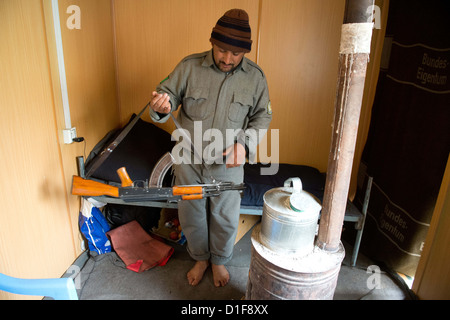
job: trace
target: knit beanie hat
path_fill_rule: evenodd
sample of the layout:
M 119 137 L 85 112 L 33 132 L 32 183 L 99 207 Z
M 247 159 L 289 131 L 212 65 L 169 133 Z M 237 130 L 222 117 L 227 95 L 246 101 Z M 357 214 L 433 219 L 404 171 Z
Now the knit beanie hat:
M 218 20 L 216 25 L 212 30 L 210 42 L 226 50 L 234 52 L 243 52 L 247 53 L 251 51 L 251 46 L 252 42 L 251 37 L 251 31 L 248 14 L 244 10 L 238 9 L 233 9 L 228 11 Z

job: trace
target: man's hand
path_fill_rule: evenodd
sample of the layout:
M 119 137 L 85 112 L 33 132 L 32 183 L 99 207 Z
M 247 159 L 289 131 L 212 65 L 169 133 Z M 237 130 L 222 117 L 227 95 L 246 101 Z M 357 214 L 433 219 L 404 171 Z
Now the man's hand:
M 152 92 L 153 97 L 150 103 L 150 107 L 156 112 L 166 114 L 168 114 L 171 110 L 170 98 L 167 93 L 161 94 L 157 93 L 156 91 Z
M 223 153 L 224 156 L 226 156 L 226 166 L 227 168 L 236 167 L 244 164 L 245 162 L 246 151 L 243 145 L 239 143 L 235 143 L 235 144 L 227 148 Z

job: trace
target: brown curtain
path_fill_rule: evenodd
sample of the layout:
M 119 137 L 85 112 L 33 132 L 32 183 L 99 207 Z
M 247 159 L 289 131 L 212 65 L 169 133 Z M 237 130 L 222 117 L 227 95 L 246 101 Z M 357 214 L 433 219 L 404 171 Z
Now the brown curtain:
M 374 178 L 364 233 L 361 246 L 362 251 L 374 259 L 383 262 L 394 270 L 413 276 L 417 267 L 439 190 L 450 149 L 450 36 L 450 3 L 444 0 L 420 1 L 401 0 L 390 2 L 389 14 L 380 73 L 373 108 L 368 138 L 363 152 L 360 170 L 363 176 L 370 175 Z M 362 184 L 356 197 L 359 202 L 363 198 Z

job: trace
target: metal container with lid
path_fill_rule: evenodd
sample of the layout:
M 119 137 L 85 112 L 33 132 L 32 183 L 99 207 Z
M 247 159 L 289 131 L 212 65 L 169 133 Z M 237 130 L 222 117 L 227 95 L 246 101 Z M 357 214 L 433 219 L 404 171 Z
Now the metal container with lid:
M 291 253 L 297 255 L 305 255 L 313 251 L 314 245 L 314 240 L 321 206 L 316 198 L 307 192 L 302 190 L 302 184 L 300 178 L 290 178 L 284 182 L 284 187 L 271 189 L 264 194 L 264 200 L 260 239 L 262 244 L 273 251 L 280 252 Z

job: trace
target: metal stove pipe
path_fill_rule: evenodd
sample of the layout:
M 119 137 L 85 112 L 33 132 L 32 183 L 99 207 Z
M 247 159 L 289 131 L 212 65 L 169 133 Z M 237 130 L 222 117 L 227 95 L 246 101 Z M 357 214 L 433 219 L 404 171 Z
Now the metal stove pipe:
M 347 0 L 344 21 L 342 28 L 339 61 L 339 69 L 334 120 L 332 132 L 332 139 L 328 162 L 327 175 L 318 237 L 316 245 L 324 250 L 332 252 L 338 250 L 345 213 L 358 128 L 368 60 L 369 56 L 373 25 L 372 21 L 374 0 Z

